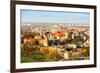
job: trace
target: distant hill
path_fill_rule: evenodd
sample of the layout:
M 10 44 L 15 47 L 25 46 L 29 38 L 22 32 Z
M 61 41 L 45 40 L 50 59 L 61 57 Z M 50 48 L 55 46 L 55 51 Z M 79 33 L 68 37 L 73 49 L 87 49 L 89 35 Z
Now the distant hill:
M 60 26 L 89 26 L 89 24 L 81 23 L 23 23 L 20 25 L 24 26 L 28 26 L 29 24 L 29 26 L 33 25 L 40 26 L 51 26 L 55 25 Z

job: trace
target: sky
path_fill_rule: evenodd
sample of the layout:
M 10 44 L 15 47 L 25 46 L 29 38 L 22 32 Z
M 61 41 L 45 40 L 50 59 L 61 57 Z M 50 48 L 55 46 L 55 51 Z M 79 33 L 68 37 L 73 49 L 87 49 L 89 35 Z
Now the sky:
M 60 11 L 50 11 L 36 10 L 23 10 L 22 8 L 21 13 L 21 23 L 84 23 L 89 24 L 90 20 L 90 14 L 85 12 L 74 12 Z

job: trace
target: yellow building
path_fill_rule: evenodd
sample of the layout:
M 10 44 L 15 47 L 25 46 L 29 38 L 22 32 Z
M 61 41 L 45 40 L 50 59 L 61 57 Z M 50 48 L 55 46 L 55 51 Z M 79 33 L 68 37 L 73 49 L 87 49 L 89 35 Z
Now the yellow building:
M 42 46 L 48 46 L 48 42 L 46 37 L 44 38 L 43 38 L 39 40 L 39 44 Z

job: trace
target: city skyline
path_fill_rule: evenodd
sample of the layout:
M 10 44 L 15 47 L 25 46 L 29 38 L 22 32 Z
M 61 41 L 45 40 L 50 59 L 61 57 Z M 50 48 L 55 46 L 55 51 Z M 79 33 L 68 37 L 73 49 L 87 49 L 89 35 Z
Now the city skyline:
M 90 14 L 85 12 L 80 12 L 82 13 L 78 12 L 74 12 L 60 11 L 50 11 L 36 10 L 23 10 L 22 8 L 21 13 L 21 21 L 22 25 L 24 23 L 82 23 L 89 24 L 90 20 Z

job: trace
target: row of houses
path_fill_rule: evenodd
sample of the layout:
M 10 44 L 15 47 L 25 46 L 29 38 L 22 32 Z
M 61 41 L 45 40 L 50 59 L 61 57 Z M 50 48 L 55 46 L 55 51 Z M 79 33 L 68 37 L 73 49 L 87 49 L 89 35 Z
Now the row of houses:
M 62 42 L 67 39 L 71 40 L 75 39 L 74 40 L 76 39 L 76 41 L 80 39 L 82 41 L 87 40 L 84 44 L 84 45 L 89 46 L 89 38 L 87 39 L 86 35 L 90 33 L 88 31 L 81 33 L 77 30 L 74 30 L 77 28 L 73 27 L 72 28 L 68 29 L 70 28 L 66 29 L 67 28 L 59 29 L 58 31 L 58 28 L 55 32 L 51 32 L 47 33 L 49 31 L 45 31 L 46 30 L 42 29 L 43 31 L 39 32 L 36 34 L 33 33 L 32 36 L 34 37 L 27 37 L 29 38 L 25 37 L 22 39 L 24 44 L 25 43 L 35 42 L 39 45 L 46 46 L 50 46 L 56 44 L 58 44 L 60 40 L 60 43 L 62 40 Z M 23 33 L 22 35 L 24 36 Z M 87 32 L 89 33 L 86 33 Z
M 47 34 L 47 37 L 43 32 L 43 35 L 34 35 L 34 38 L 30 37 L 27 38 L 27 37 L 23 39 L 23 43 L 37 42 L 39 43 L 37 44 L 44 46 L 48 46 L 48 41 L 51 40 L 64 40 L 68 38 L 68 33 L 64 31 L 58 31 L 54 33 Z

